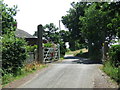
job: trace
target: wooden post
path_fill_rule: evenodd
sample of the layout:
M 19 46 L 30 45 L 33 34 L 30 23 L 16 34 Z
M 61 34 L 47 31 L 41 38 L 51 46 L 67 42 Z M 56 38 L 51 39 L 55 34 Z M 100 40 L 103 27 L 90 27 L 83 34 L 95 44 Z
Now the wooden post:
M 57 44 L 58 52 L 58 60 L 60 60 L 60 46 L 61 45 Z
M 42 39 L 43 35 L 43 28 L 41 24 L 40 25 L 39 24 L 37 28 L 38 30 L 38 51 L 37 49 L 38 53 L 37 51 L 38 55 L 37 53 L 38 56 L 37 57 L 38 63 L 43 63 L 43 57 L 44 59 L 43 54 L 43 48 L 42 43 L 43 43 Z
M 106 41 L 104 42 L 103 55 L 103 60 L 106 60 L 107 59 L 108 47 L 108 42 Z

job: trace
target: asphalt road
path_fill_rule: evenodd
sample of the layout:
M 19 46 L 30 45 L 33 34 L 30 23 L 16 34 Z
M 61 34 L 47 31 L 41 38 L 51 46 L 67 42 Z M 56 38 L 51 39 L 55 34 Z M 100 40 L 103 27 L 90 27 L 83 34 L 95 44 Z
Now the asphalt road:
M 63 62 L 59 62 L 53 63 L 46 69 L 40 72 L 34 77 L 29 81 L 20 86 L 19 88 L 93 88 L 94 86 L 94 76 L 96 75 L 98 68 L 101 64 L 93 64 L 88 61 L 84 59 L 85 60 L 75 57 L 71 56 L 67 56 L 65 60 Z

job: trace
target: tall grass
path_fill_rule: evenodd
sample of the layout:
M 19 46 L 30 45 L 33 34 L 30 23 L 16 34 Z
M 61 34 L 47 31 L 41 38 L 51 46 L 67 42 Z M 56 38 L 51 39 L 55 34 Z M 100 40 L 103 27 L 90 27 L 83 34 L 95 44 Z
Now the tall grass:
M 110 61 L 106 61 L 104 64 L 103 69 L 104 72 L 117 82 L 118 82 L 119 85 L 120 82 L 120 68 L 118 66 L 118 68 L 113 65 Z
M 15 75 L 11 73 L 7 73 L 3 75 L 5 76 L 2 76 L 2 87 L 3 87 L 9 83 L 15 80 L 20 79 L 28 75 L 29 74 L 41 69 L 47 67 L 47 65 L 43 65 L 35 63 L 31 64 L 29 64 L 22 68 L 18 71 L 17 70 L 17 74 Z

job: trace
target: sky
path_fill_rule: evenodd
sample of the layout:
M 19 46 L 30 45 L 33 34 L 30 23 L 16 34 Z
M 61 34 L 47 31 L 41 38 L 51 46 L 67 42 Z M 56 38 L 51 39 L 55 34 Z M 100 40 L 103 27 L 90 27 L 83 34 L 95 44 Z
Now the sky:
M 33 35 L 36 30 L 37 32 L 37 25 L 42 24 L 44 26 L 46 24 L 53 23 L 57 26 L 55 27 L 59 27 L 59 20 L 61 20 L 61 17 L 67 14 L 66 10 L 67 12 L 71 6 L 70 3 L 74 1 L 76 2 L 80 0 L 4 0 L 4 3 L 8 4 L 9 7 L 13 7 L 12 6 L 17 4 L 19 12 L 18 10 L 16 17 L 15 15 L 15 19 L 17 20 L 18 26 L 17 24 L 18 28 L 19 29 L 23 30 Z M 66 29 L 62 23 L 61 21 L 61 28 L 62 30 L 66 30 Z

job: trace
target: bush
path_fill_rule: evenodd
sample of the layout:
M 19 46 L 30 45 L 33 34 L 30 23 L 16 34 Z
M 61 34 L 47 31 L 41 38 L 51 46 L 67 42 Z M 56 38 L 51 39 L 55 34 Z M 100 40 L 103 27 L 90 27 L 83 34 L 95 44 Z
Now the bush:
M 24 64 L 24 62 L 26 59 L 27 55 L 26 48 L 25 48 L 27 44 L 25 41 L 25 40 L 14 37 L 14 35 L 4 35 L 2 39 L 2 68 L 5 73 L 11 73 L 16 74 L 17 70 L 18 72 Z
M 29 52 L 34 52 L 35 50 L 36 48 L 37 50 L 37 45 L 33 45 L 35 46 L 26 46 L 26 50 Z
M 108 53 L 109 57 L 110 61 L 111 59 L 111 64 L 112 62 L 115 67 L 116 67 L 120 66 L 120 45 L 113 45 L 109 50 L 109 55 Z
M 60 56 L 63 57 L 64 57 L 64 56 L 67 51 L 66 46 L 64 42 L 60 42 Z
M 46 43 L 45 42 L 44 47 L 52 47 L 54 45 L 51 43 Z

